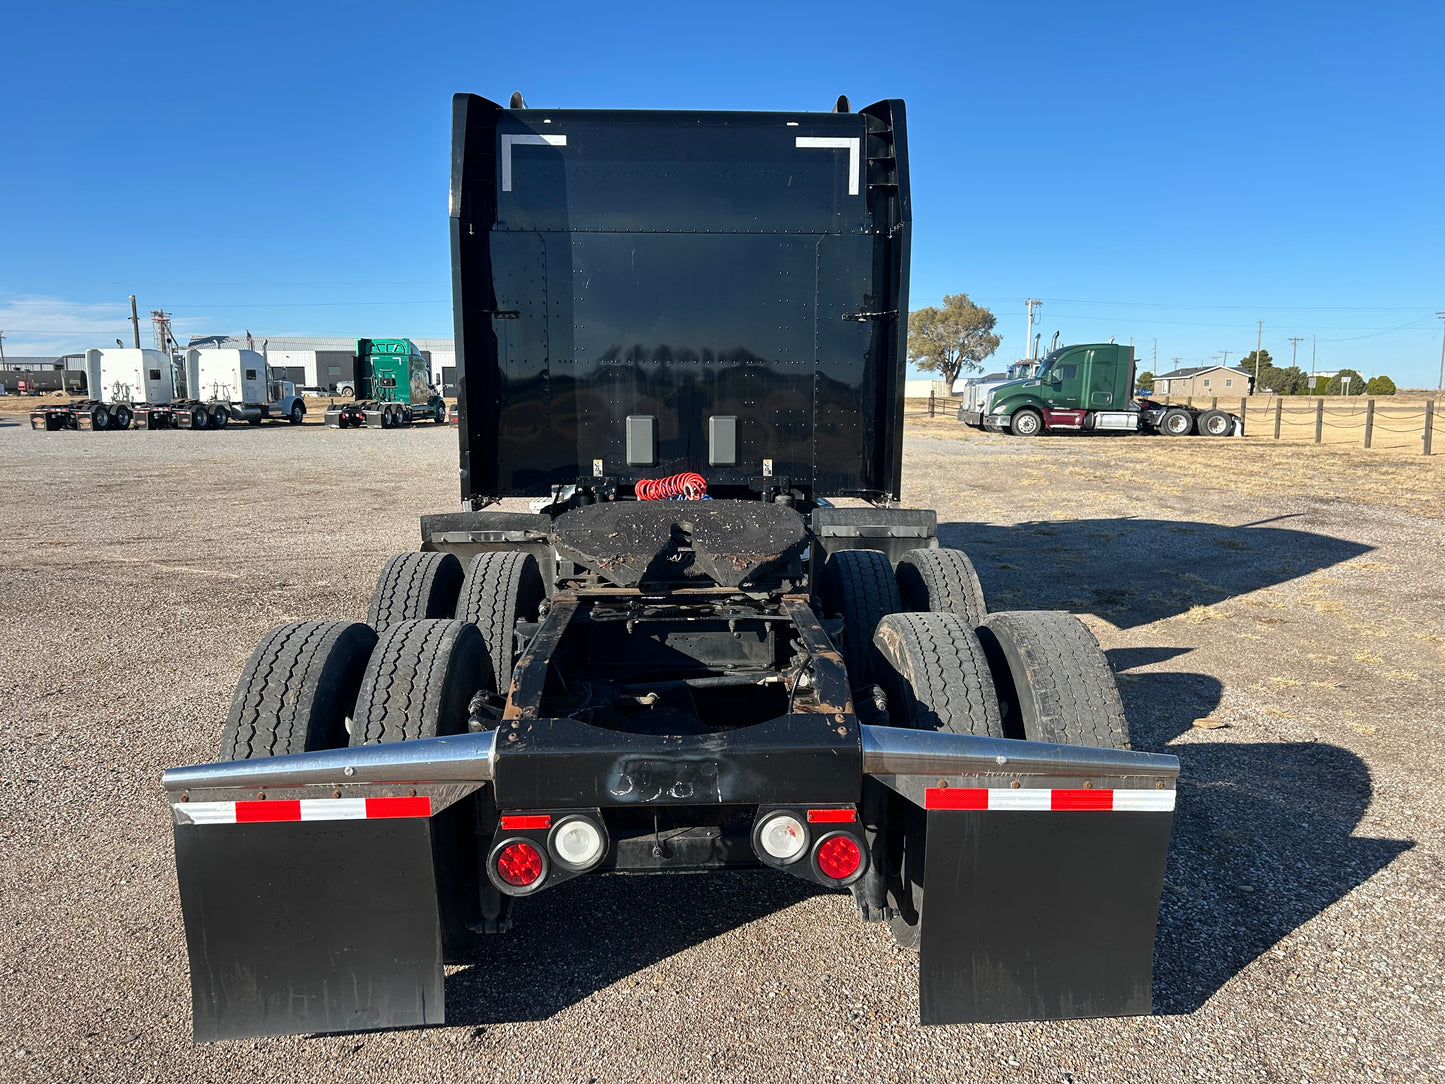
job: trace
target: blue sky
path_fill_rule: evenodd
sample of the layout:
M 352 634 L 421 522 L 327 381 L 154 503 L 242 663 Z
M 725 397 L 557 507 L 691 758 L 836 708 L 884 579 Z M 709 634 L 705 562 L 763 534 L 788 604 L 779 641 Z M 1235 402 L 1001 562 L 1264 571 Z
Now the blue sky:
M 1133 338 L 1145 366 L 1199 363 L 1252 350 L 1261 318 L 1266 349 L 1287 364 L 1294 335 L 1305 367 L 1316 335 L 1319 367 L 1390 373 L 1402 386 L 1436 386 L 1445 300 L 1445 4 L 990 5 L 570 4 L 10 4 L 0 40 L 0 323 L 7 356 L 78 350 L 127 336 L 127 295 L 174 313 L 176 333 L 451 335 L 447 202 L 451 93 L 467 89 L 501 100 L 519 88 L 532 106 L 826 110 L 840 92 L 857 104 L 899 96 L 908 102 L 914 203 L 912 308 L 964 290 L 997 313 L 1007 359 L 1025 349 L 1024 297 L 1043 298 L 1042 330 L 1068 341 Z

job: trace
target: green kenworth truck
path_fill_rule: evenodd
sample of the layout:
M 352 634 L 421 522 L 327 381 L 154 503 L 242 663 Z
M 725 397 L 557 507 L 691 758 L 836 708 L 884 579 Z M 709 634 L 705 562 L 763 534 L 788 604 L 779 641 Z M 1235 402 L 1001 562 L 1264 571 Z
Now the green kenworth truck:
M 1135 362 L 1133 346 L 1107 343 L 1068 345 L 1048 354 L 1034 377 L 997 384 L 981 396 L 963 401 L 958 419 L 977 427 L 1026 437 L 1051 432 L 1142 432 L 1181 436 L 1194 434 L 1212 436 L 1243 435 L 1243 418 L 1221 409 L 1162 403 L 1135 397 Z
M 359 427 L 392 428 L 427 420 L 440 424 L 447 423 L 446 403 L 431 382 L 430 364 L 410 339 L 362 339 L 356 341 L 356 400 L 333 406 L 325 412 L 326 425 L 335 428 Z

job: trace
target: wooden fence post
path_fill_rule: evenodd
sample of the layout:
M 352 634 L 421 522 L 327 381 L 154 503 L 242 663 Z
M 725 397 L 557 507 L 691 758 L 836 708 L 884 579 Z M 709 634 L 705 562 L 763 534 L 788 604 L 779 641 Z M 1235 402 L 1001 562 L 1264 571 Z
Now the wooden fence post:
M 1282 413 L 1282 399 L 1276 396 L 1274 427 L 1274 439 L 1279 440 L 1281 435 Z
M 1364 442 L 1363 446 L 1367 449 L 1371 448 L 1375 409 L 1376 404 L 1375 399 L 1369 398 L 1366 404 L 1366 414 L 1364 430 Z
M 1428 456 L 1432 454 L 1432 439 L 1434 408 L 1434 400 L 1428 400 L 1425 405 L 1425 412 L 1422 454 Z
M 1247 397 L 1241 397 L 1240 410 L 1240 416 L 1242 419 L 1246 417 L 1247 411 L 1247 405 L 1248 401 Z
M 1316 414 L 1315 435 L 1314 442 L 1319 445 L 1322 441 L 1323 417 L 1324 409 L 1323 398 L 1317 400 Z
M 1217 410 L 1219 401 L 1217 396 L 1212 397 L 1211 404 L 1211 409 Z
M 935 392 L 931 387 L 929 397 L 929 417 L 934 417 L 936 409 Z

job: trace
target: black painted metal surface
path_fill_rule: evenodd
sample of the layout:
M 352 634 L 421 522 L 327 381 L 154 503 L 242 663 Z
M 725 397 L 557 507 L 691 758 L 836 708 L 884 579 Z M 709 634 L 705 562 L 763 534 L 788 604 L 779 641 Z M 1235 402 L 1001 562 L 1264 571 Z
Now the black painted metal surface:
M 404 819 L 175 826 L 174 836 L 178 878 L 191 970 L 194 1037 L 199 1041 L 312 1032 L 336 1032 L 443 1023 L 444 1017 L 439 906 L 429 819 Z
M 857 113 L 707 113 L 506 109 L 475 95 L 455 97 L 451 212 L 463 499 L 545 494 L 551 485 L 608 479 L 624 493 L 637 480 L 696 470 L 713 489 L 747 495 L 776 478 L 813 495 L 898 495 L 910 217 L 903 103 L 886 100 Z M 627 417 L 656 418 L 657 462 L 641 468 L 626 464 Z M 713 417 L 738 418 L 736 465 L 710 465 L 708 432 Z
M 846 804 L 858 801 L 861 787 L 861 746 L 856 719 L 828 714 L 795 714 L 718 735 L 682 735 L 662 737 L 602 729 L 570 719 L 528 719 L 504 726 L 494 766 L 497 806 L 508 809 L 540 809 L 555 805 L 644 808 L 773 804 Z
M 928 812 L 920 954 L 920 1017 L 923 1024 L 1089 1018 L 1150 1013 L 1154 936 L 1173 814 L 1162 812 L 984 812 L 935 810 Z

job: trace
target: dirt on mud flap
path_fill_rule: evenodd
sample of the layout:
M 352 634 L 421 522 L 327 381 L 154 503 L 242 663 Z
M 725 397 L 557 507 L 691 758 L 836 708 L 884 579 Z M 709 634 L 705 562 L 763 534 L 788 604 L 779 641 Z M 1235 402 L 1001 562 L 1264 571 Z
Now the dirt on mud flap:
M 558 553 L 618 586 L 631 587 L 646 583 L 685 583 L 690 579 L 731 589 L 802 577 L 801 559 L 807 544 L 807 529 L 799 514 L 787 506 L 743 501 L 601 503 L 576 510 L 558 520 L 552 538 Z

